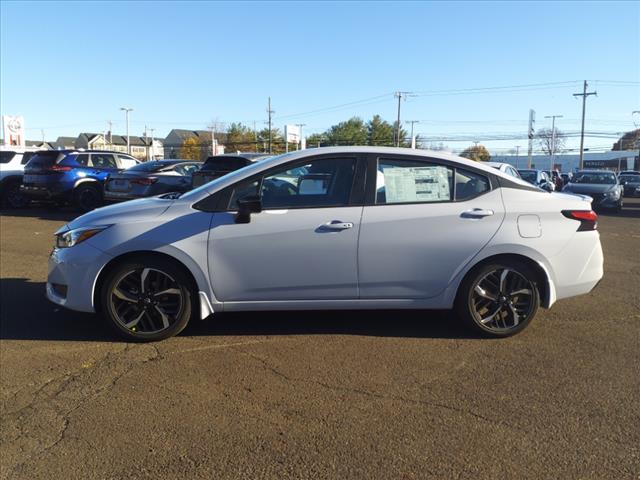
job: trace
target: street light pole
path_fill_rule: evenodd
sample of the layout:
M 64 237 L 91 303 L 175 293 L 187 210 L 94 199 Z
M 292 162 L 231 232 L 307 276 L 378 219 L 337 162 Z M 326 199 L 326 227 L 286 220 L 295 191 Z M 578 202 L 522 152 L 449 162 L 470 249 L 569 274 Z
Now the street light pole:
M 555 123 L 555 119 L 558 118 L 563 118 L 563 115 L 553 115 L 549 116 L 545 116 L 544 118 L 551 118 L 552 120 L 552 133 L 551 146 L 550 151 L 551 149 L 550 170 L 550 175 L 552 175 L 553 168 L 554 164 L 555 154 L 555 140 L 556 136 Z
M 515 163 L 516 165 L 516 169 L 518 168 L 518 164 L 519 154 L 520 145 L 516 145 L 516 159 Z
M 131 154 L 130 147 L 129 126 L 129 112 L 134 110 L 132 109 L 134 108 L 122 107 L 120 109 L 121 111 L 125 111 L 126 121 L 126 128 L 127 148 L 127 152 L 130 156 Z

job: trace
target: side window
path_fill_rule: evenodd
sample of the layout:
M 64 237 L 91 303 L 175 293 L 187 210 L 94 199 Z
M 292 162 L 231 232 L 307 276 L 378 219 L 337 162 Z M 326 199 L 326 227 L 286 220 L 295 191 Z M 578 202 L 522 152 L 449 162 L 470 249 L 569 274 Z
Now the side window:
M 0 163 L 5 164 L 9 163 L 15 155 L 15 153 L 14 152 L 2 151 L 4 152 L 0 152 Z
M 519 174 L 514 168 L 510 167 L 509 168 L 509 172 L 513 177 L 520 178 L 520 176 Z
M 244 196 L 258 194 L 262 197 L 263 208 L 268 209 L 342 206 L 348 204 L 353 183 L 356 161 L 352 158 L 315 159 L 304 164 L 298 164 L 293 167 L 289 166 L 260 178 L 251 178 L 236 185 L 230 199 L 229 206 L 230 211 L 236 209 L 238 199 Z
M 489 182 L 487 178 L 481 175 L 469 171 L 461 170 L 456 170 L 455 183 L 455 197 L 456 201 L 464 201 L 475 197 L 489 190 L 490 190 Z
M 379 159 L 378 163 L 376 183 L 376 204 L 415 203 L 428 203 L 449 201 L 453 200 L 453 170 L 448 167 L 421 161 L 411 160 Z
M 26 165 L 31 158 L 34 154 L 33 152 L 25 152 L 23 155 L 21 162 L 21 165 Z
M 76 157 L 76 162 L 81 165 L 84 166 L 88 166 L 89 162 L 89 155 L 87 154 L 78 154 Z
M 91 153 L 91 166 L 98 168 L 117 168 L 117 166 L 113 155 L 109 154 L 99 154 Z

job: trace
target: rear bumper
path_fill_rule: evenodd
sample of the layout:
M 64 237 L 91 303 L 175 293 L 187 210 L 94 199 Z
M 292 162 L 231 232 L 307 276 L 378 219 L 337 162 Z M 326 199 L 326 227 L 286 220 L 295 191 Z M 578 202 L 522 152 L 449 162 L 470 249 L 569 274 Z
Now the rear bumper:
M 555 275 L 556 299 L 563 299 L 588 293 L 596 287 L 603 277 L 604 269 L 604 259 L 598 231 L 592 232 L 578 232 L 573 242 L 570 242 L 570 246 L 553 259 L 553 267 Z
M 70 195 L 69 191 L 64 190 L 62 186 L 47 186 L 25 185 L 23 184 L 20 189 L 23 194 L 29 198 L 45 200 L 62 199 L 67 199 Z

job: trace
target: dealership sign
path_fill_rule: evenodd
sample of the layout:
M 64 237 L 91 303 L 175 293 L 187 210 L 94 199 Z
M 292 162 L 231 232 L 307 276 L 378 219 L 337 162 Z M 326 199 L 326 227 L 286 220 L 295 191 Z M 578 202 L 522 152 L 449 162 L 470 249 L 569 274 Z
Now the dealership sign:
M 24 118 L 21 116 L 12 116 L 6 115 L 2 116 L 4 144 L 14 146 L 25 147 L 25 139 Z
M 300 127 L 297 125 L 285 125 L 285 132 L 286 142 L 290 143 L 299 144 L 301 138 L 300 131 Z

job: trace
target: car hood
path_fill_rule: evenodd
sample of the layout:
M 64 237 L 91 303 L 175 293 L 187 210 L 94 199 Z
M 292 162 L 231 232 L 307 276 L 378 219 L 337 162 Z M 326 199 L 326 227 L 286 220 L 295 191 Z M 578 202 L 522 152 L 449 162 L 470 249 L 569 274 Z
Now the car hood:
M 151 197 L 142 199 L 129 201 L 100 208 L 87 213 L 75 219 L 64 227 L 58 231 L 88 226 L 107 225 L 113 224 L 134 222 L 140 220 L 147 220 L 160 215 L 166 211 L 172 204 L 175 200 L 158 197 Z
M 570 192 L 584 194 L 588 195 L 594 193 L 600 193 L 600 194 L 615 190 L 617 187 L 617 185 L 607 184 L 582 184 L 570 183 L 565 187 L 565 191 Z

